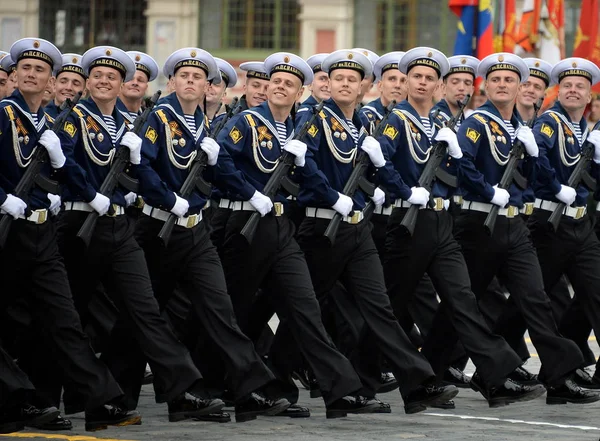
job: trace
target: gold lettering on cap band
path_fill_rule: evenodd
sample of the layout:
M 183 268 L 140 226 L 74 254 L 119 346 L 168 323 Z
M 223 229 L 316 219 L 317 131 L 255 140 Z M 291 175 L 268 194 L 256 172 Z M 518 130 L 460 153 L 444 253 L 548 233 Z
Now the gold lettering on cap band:
M 228 75 L 223 71 L 222 70 L 220 71 L 222 79 L 224 80 L 228 87 L 229 85 L 230 79 Z
M 151 73 L 149 68 L 145 65 L 141 63 L 136 63 L 136 70 L 140 70 L 141 71 L 147 75 L 148 79 L 151 77 Z
M 59 71 L 57 75 L 57 78 L 61 73 L 66 72 L 71 72 L 76 73 L 80 75 L 85 78 L 87 78 L 82 67 L 78 65 L 73 65 L 69 64 L 67 65 L 63 65 L 61 69 Z
M 581 76 L 587 78 L 591 83 L 592 81 L 592 75 L 590 72 L 580 69 L 569 69 L 562 72 L 558 75 L 559 82 L 564 78 L 568 76 Z
M 269 81 L 269 75 L 263 72 L 253 71 L 255 70 L 251 70 L 246 73 L 247 78 L 255 78 Z
M 41 60 L 46 62 L 51 65 L 52 67 L 54 63 L 51 57 L 45 53 L 38 50 L 29 50 L 22 52 L 19 56 L 17 61 L 18 61 L 25 58 L 32 58 Z
M 304 74 L 298 69 L 295 67 L 291 65 L 287 64 L 279 64 L 274 66 L 271 70 L 271 75 L 276 72 L 284 72 L 292 74 L 296 76 L 303 82 L 304 82 L 305 78 Z
M 360 73 L 362 78 L 364 78 L 365 72 L 364 67 L 360 64 L 356 62 L 352 61 L 339 61 L 341 62 L 332 63 L 329 68 L 329 72 L 330 72 L 336 69 L 349 69 L 357 71 Z M 351 55 L 353 54 L 349 54 L 349 56 Z
M 312 69 L 314 74 L 315 73 L 316 73 L 322 70 L 322 64 L 320 63 L 318 64 L 316 64 Z
M 382 68 L 381 72 L 382 76 L 386 71 L 394 69 L 398 69 L 398 63 L 396 62 L 394 63 L 389 63 L 385 64 Z
M 90 64 L 90 71 L 94 67 L 102 66 L 107 67 L 113 68 L 117 70 L 121 73 L 123 77 L 126 77 L 126 69 L 124 65 L 120 62 L 115 59 L 111 58 L 106 58 L 102 57 L 94 60 Z
M 198 60 L 192 59 L 184 59 L 186 60 L 182 60 L 175 65 L 173 72 L 175 73 L 179 68 L 184 67 L 197 67 L 205 71 L 205 72 L 208 77 L 209 70 L 207 66 L 204 62 Z
M 447 77 L 452 74 L 459 73 L 467 73 L 476 76 L 475 71 L 472 67 L 466 66 L 454 66 L 456 67 L 451 67 L 446 76 Z
M 437 71 L 438 75 L 442 74 L 441 73 L 441 66 L 434 60 L 430 58 L 419 58 L 410 62 L 407 66 L 407 73 L 412 67 L 419 66 L 423 66 L 430 67 Z
M 507 70 L 515 72 L 519 75 L 519 78 L 521 78 L 521 71 L 515 66 L 511 64 L 507 63 L 499 63 L 493 65 L 489 67 L 486 73 L 486 77 L 492 72 L 500 70 Z
M 533 76 L 542 79 L 546 84 L 548 86 L 550 82 L 550 77 L 544 72 L 538 69 L 532 68 L 530 68 L 530 76 Z

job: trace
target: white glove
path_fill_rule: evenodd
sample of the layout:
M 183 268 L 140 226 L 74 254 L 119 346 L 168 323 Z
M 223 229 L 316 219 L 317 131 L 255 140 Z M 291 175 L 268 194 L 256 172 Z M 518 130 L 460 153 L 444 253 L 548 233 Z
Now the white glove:
M 105 215 L 108 211 L 110 207 L 110 199 L 107 197 L 97 192 L 95 198 L 88 204 L 101 216 Z
M 60 212 L 61 206 L 61 200 L 60 196 L 50 193 L 48 193 L 47 196 L 50 201 L 50 205 L 49 209 L 52 215 L 56 216 Z
M 374 202 L 376 206 L 382 206 L 385 201 L 385 192 L 378 187 L 374 190 L 374 194 L 371 198 L 373 202 Z
M 577 194 L 575 189 L 569 186 L 561 185 L 561 189 L 555 196 L 557 199 L 569 206 L 575 201 Z
M 283 150 L 288 152 L 295 156 L 294 162 L 297 167 L 303 167 L 305 164 L 305 157 L 307 149 L 307 145 L 299 140 L 292 140 L 283 146 Z
M 448 145 L 448 154 L 453 158 L 458 159 L 462 158 L 463 154 L 460 148 L 457 137 L 456 133 L 447 127 L 444 127 L 438 131 L 434 139 L 437 141 L 445 141 Z
M 410 197 L 408 198 L 407 202 L 414 205 L 426 206 L 429 202 L 430 192 L 422 187 L 411 187 L 412 193 Z
M 14 219 L 18 219 L 20 216 L 24 216 L 27 205 L 23 200 L 11 194 L 8 194 L 6 199 L 4 203 L 0 206 L 1 210 L 14 218 Z
M 516 132 L 516 138 L 520 140 L 524 145 L 527 152 L 531 157 L 538 157 L 539 153 L 539 148 L 535 140 L 534 134 L 531 129 L 527 126 L 520 126 Z
M 216 165 L 220 148 L 219 144 L 213 139 L 206 136 L 201 142 L 200 147 L 207 155 L 208 159 L 207 161 L 208 165 L 212 166 Z
M 348 216 L 351 211 L 352 211 L 353 207 L 353 202 L 352 198 L 338 192 L 339 197 L 336 203 L 331 207 L 337 212 L 344 216 Z
M 137 198 L 137 194 L 133 192 L 130 192 L 124 195 L 124 196 L 126 204 L 127 207 L 135 203 L 135 202 Z
M 371 136 L 367 136 L 364 140 L 360 147 L 361 149 L 367 153 L 371 161 L 376 168 L 384 167 L 385 163 L 385 159 L 383 155 L 380 143 L 376 139 Z
M 494 189 L 494 195 L 491 201 L 492 204 L 497 205 L 502 208 L 506 206 L 508 204 L 510 197 L 510 195 L 508 191 L 504 189 L 500 188 L 499 189 L 497 184 L 493 187 Z
M 181 218 L 185 216 L 189 209 L 189 202 L 185 199 L 180 197 L 176 194 L 174 192 L 176 199 L 174 206 L 173 206 L 170 211 L 177 216 Z
M 257 190 L 250 199 L 249 203 L 260 213 L 262 217 L 269 213 L 273 207 L 273 203 L 270 198 L 259 192 Z
M 66 158 L 62 150 L 59 138 L 54 132 L 50 130 L 45 130 L 42 134 L 39 141 L 46 149 L 48 153 L 51 165 L 55 169 L 59 169 L 65 164 Z
M 588 141 L 593 144 L 595 149 L 594 154 L 593 161 L 599 164 L 600 164 L 600 130 L 594 130 L 589 133 L 587 140 Z
M 142 141 L 139 136 L 132 132 L 126 132 L 122 138 L 120 144 L 127 147 L 130 151 L 130 160 L 131 164 L 135 165 L 139 165 L 141 162 L 141 149 Z

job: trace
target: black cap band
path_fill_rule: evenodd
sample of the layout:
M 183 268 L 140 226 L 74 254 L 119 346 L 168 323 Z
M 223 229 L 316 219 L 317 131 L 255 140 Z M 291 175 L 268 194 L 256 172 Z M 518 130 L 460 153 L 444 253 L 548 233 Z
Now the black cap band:
M 206 74 L 208 76 L 209 69 L 207 65 L 203 62 L 195 59 L 186 59 L 177 63 L 174 67 L 173 72 L 176 73 L 178 69 L 182 68 L 183 67 L 196 67 L 202 69 Z
M 87 78 L 82 67 L 78 65 L 74 65 L 68 64 L 67 65 L 63 65 L 59 71 L 58 72 L 56 76 L 57 78 L 61 73 L 66 72 L 70 72 L 75 73 L 80 75 L 85 79 Z
M 145 65 L 141 63 L 137 63 L 136 61 L 135 66 L 136 64 L 136 70 L 137 70 L 141 71 L 147 75 L 148 79 L 149 80 L 151 76 L 151 73 L 149 68 Z
M 548 87 L 550 83 L 550 79 L 549 75 L 545 73 L 545 72 L 538 69 L 532 68 L 530 68 L 530 76 L 535 77 L 542 79 L 545 83 L 547 88 Z
M 43 52 L 42 52 L 38 50 L 29 50 L 22 52 L 19 56 L 17 62 L 25 58 L 32 58 L 37 59 L 43 61 L 47 63 L 52 67 L 53 67 L 54 63 L 51 57 Z
M 89 71 L 91 71 L 93 67 L 109 67 L 118 70 L 121 74 L 124 79 L 126 76 L 126 69 L 124 65 L 115 59 L 111 58 L 106 58 L 102 57 L 95 60 L 90 63 Z
M 586 70 L 573 68 L 564 71 L 559 74 L 558 77 L 559 82 L 566 77 L 571 76 L 579 76 L 584 77 L 590 81 L 591 82 L 593 82 L 592 74 Z
M 418 66 L 424 66 L 432 68 L 437 72 L 439 78 L 440 75 L 441 77 L 441 66 L 434 60 L 430 58 L 419 58 L 410 62 L 407 66 L 407 74 L 413 67 Z
M 289 64 L 279 64 L 274 66 L 271 70 L 271 75 L 274 73 L 278 72 L 282 72 L 289 73 L 294 75 L 300 79 L 302 83 L 304 83 L 305 77 L 303 73 L 297 68 Z
M 363 66 L 357 62 L 351 61 L 340 61 L 331 64 L 329 68 L 330 73 L 336 69 L 347 69 L 354 70 L 360 73 L 362 80 L 365 76 L 365 71 Z
M 445 79 L 452 74 L 463 73 L 471 74 L 475 79 L 476 75 L 475 71 L 472 67 L 468 66 L 454 66 L 456 67 L 451 67 L 448 72 L 444 78 Z
M 249 78 L 255 78 L 263 80 L 269 80 L 269 75 L 263 72 L 256 71 L 252 70 L 248 70 L 246 75 L 248 79 Z
M 507 70 L 512 71 L 518 74 L 519 78 L 521 78 L 521 71 L 515 66 L 509 63 L 499 63 L 493 65 L 489 68 L 488 69 L 486 73 L 486 78 L 492 72 L 500 70 Z

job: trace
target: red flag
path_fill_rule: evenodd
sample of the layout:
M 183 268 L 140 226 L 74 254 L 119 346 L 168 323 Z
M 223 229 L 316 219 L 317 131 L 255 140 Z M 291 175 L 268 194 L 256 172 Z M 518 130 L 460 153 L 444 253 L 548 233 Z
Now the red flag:
M 542 0 L 525 0 L 520 24 L 517 36 L 516 44 L 520 46 L 526 53 L 534 53 L 536 43 L 538 39 L 538 33 L 540 18 Z
M 573 56 L 584 58 L 600 65 L 600 10 L 600 0 L 583 0 L 582 5 L 580 19 L 575 39 Z M 600 85 L 596 85 L 593 90 L 600 94 Z
M 513 53 L 515 48 L 517 35 L 516 16 L 516 0 L 505 0 L 504 5 L 504 29 L 502 35 L 502 47 L 501 51 Z

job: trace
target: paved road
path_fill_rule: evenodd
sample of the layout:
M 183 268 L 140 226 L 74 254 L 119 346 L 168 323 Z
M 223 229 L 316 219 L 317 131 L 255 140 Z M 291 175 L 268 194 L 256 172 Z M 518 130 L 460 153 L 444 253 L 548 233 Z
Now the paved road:
M 543 397 L 537 400 L 491 410 L 480 395 L 470 390 L 462 390 L 456 399 L 457 410 L 429 409 L 425 412 L 412 415 L 404 414 L 401 398 L 397 391 L 379 395 L 380 399 L 392 403 L 392 413 L 385 415 L 356 415 L 341 419 L 326 420 L 323 402 L 319 399 L 310 399 L 306 391 L 301 391 L 300 403 L 311 407 L 312 418 L 292 420 L 288 418 L 274 417 L 260 418 L 254 421 L 240 424 L 232 423 L 225 424 L 189 422 L 168 423 L 166 405 L 156 405 L 153 400 L 152 386 L 144 386 L 140 403 L 140 410 L 143 416 L 143 425 L 92 433 L 85 433 L 82 413 L 72 418 L 75 429 L 68 434 L 22 432 L 10 435 L 0 435 L 0 439 L 9 441 L 21 438 L 36 440 L 53 439 L 62 439 L 70 441 L 89 441 L 97 439 L 144 441 L 180 441 L 213 440 L 235 441 L 316 440 L 320 441 L 335 440 L 353 441 L 418 439 L 451 441 L 560 440 L 568 441 L 591 440 L 598 441 L 600 437 L 600 404 L 548 406 Z M 539 369 L 539 359 L 534 355 L 526 367 L 536 373 Z M 598 356 L 598 346 L 594 340 L 590 344 Z M 473 373 L 473 365 L 468 365 L 467 373 Z M 531 353 L 535 355 L 535 348 L 530 346 Z

